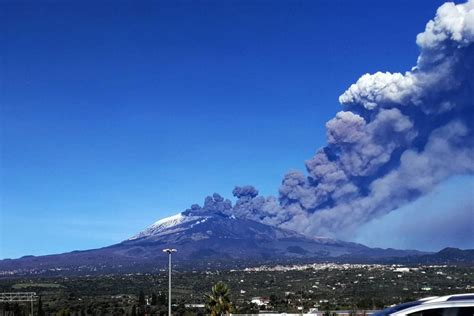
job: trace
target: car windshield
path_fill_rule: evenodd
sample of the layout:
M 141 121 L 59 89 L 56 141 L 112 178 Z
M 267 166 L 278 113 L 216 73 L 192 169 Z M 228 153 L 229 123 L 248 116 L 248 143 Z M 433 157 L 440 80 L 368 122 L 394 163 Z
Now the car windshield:
M 385 309 L 379 312 L 373 314 L 373 316 L 386 316 L 399 311 L 415 306 L 419 305 L 423 302 L 421 301 L 411 301 L 413 302 L 409 302 L 398 305 L 391 307 Z

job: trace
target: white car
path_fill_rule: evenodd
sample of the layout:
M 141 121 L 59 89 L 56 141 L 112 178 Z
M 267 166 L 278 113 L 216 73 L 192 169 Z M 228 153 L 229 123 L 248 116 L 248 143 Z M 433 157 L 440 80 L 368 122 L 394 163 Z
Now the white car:
M 374 314 L 373 316 L 474 316 L 474 293 L 467 293 L 465 294 L 461 294 L 438 297 L 431 297 L 390 307 Z

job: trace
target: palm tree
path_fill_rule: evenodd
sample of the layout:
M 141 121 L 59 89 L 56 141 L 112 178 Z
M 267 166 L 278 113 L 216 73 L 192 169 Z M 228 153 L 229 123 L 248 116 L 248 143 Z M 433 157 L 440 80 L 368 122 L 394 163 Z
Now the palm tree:
M 212 316 L 228 315 L 232 310 L 232 305 L 230 301 L 230 290 L 228 286 L 223 282 L 219 281 L 219 282 L 215 284 L 212 288 L 212 294 L 206 294 L 206 298 L 207 300 L 206 304 L 206 308 L 211 315 Z

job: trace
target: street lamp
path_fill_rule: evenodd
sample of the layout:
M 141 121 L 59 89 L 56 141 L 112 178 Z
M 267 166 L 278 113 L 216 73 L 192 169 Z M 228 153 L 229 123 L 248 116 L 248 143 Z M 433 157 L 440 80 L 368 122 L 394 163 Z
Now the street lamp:
M 172 248 L 166 248 L 168 249 L 163 249 L 163 252 L 167 253 L 169 256 L 169 292 L 168 299 L 169 297 L 168 308 L 168 315 L 171 316 L 171 272 L 172 268 L 171 261 L 171 254 L 177 252 L 177 250 Z

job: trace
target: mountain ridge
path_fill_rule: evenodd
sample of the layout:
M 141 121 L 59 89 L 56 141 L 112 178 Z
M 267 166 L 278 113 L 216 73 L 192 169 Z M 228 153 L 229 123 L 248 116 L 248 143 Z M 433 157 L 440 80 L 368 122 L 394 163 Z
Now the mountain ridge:
M 371 248 L 361 244 L 343 241 L 321 236 L 309 237 L 297 232 L 268 225 L 248 219 L 240 218 L 217 211 L 213 212 L 189 210 L 158 221 L 137 234 L 119 243 L 101 248 L 41 256 L 25 256 L 21 258 L 0 260 L 0 275 L 8 275 L 8 273 L 45 274 L 64 273 L 77 274 L 101 272 L 141 272 L 154 271 L 165 263 L 168 258 L 162 252 L 163 248 L 173 247 L 179 250 L 173 257 L 174 262 L 184 268 L 206 269 L 210 266 L 223 267 L 242 266 L 263 263 L 326 261 L 353 262 L 367 262 L 412 261 L 432 254 L 414 250 Z

